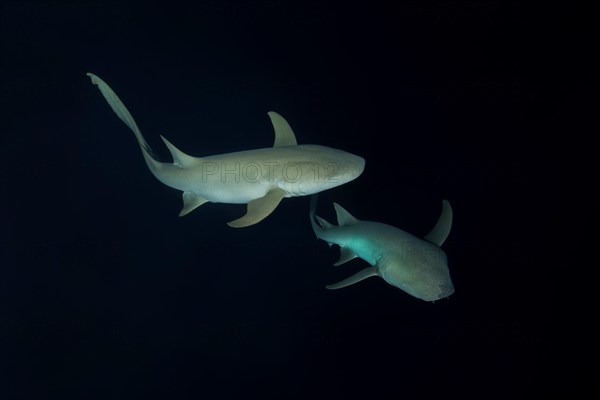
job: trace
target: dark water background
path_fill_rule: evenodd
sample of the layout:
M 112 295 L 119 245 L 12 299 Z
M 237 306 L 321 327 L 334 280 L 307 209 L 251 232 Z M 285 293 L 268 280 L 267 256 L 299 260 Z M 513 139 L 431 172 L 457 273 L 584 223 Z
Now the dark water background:
M 141 7 L 118 1 L 94 2 L 2 2 L 1 13 L 1 158 L 0 353 L 0 399 L 294 398 L 403 398 L 409 394 L 427 398 L 446 393 L 490 397 L 499 393 L 548 393 L 566 386 L 552 365 L 555 358 L 553 284 L 537 236 L 549 208 L 543 192 L 547 132 L 561 129 L 560 105 L 553 98 L 567 89 L 553 78 L 561 71 L 571 33 L 569 13 L 549 6 L 534 8 L 520 2 L 418 3 L 296 1 L 200 2 L 195 7 L 149 2 Z M 180 219 L 181 193 L 159 183 L 147 170 L 131 132 L 118 120 L 84 73 L 96 72 L 120 95 L 154 149 L 166 160 L 168 156 L 159 133 L 188 154 L 199 156 L 272 145 L 273 135 L 267 111 L 276 110 L 290 122 L 300 143 L 323 144 L 361 155 L 367 160 L 365 172 L 355 181 L 320 195 L 319 214 L 333 221 L 332 201 L 339 202 L 358 218 L 387 223 L 424 236 L 437 220 L 444 197 L 453 203 L 455 222 L 445 248 L 457 293 L 432 305 L 415 299 L 375 278 L 336 292 L 323 287 L 366 266 L 360 259 L 334 269 L 339 251 L 316 239 L 308 222 L 308 198 L 286 199 L 263 223 L 244 229 L 230 229 L 225 223 L 245 213 L 242 205 L 208 204 Z

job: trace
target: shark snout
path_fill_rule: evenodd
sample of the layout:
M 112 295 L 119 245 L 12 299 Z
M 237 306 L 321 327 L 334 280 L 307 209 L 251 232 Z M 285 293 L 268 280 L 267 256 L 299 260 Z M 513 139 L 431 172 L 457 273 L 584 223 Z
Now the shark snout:
M 363 157 L 355 155 L 354 157 L 356 158 L 355 162 L 356 164 L 357 176 L 361 175 L 364 170 L 366 161 L 365 160 Z
M 448 297 L 453 294 L 455 290 L 453 285 L 450 281 L 449 283 L 445 283 L 440 285 L 439 288 L 440 289 L 437 296 L 436 300 L 442 299 Z
M 362 174 L 364 170 L 366 161 L 363 157 L 349 153 L 347 153 L 348 157 L 346 163 L 346 169 L 349 180 L 353 180 Z

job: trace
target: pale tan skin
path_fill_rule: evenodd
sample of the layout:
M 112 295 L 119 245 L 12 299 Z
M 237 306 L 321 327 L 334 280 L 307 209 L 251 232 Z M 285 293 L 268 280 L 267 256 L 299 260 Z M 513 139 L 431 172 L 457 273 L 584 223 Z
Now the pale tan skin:
M 248 204 L 246 215 L 227 224 L 233 227 L 245 227 L 258 223 L 272 212 L 283 198 L 310 195 L 350 182 L 360 176 L 364 169 L 365 162 L 363 158 L 344 151 L 317 145 L 297 145 L 295 136 L 291 128 L 284 118 L 272 111 L 268 113 L 275 130 L 275 142 L 273 147 L 202 157 L 193 157 L 182 152 L 161 136 L 173 156 L 173 163 L 165 163 L 157 161 L 132 116 L 113 90 L 101 79 L 94 74 L 88 73 L 93 83 L 98 86 L 101 92 L 117 116 L 133 131 L 142 150 L 143 155 L 150 170 L 158 180 L 170 187 L 183 191 L 184 206 L 179 215 L 185 215 L 206 202 L 237 204 Z

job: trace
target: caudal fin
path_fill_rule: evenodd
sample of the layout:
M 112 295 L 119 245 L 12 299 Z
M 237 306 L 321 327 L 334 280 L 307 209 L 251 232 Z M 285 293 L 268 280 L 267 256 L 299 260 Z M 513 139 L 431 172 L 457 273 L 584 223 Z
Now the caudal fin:
M 320 237 L 320 234 L 322 230 L 321 226 L 316 222 L 316 218 L 318 218 L 319 217 L 315 215 L 318 199 L 318 195 L 316 194 L 311 196 L 310 205 L 309 216 L 312 228 L 317 237 Z
M 103 96 L 117 116 L 132 130 L 136 137 L 149 168 L 154 172 L 159 166 L 161 164 L 155 156 L 149 145 L 145 140 L 135 121 L 125 106 L 114 91 L 100 78 L 96 75 L 88 72 L 86 75 L 90 77 L 93 84 L 97 85 Z

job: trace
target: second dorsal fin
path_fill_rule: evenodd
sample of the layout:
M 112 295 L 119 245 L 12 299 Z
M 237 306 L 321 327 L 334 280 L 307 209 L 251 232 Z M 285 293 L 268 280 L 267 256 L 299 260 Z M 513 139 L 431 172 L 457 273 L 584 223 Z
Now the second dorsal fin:
M 188 167 L 193 165 L 197 162 L 198 158 L 188 155 L 178 149 L 165 138 L 161 135 L 162 140 L 163 140 L 170 152 L 173 158 L 173 164 L 183 167 Z

